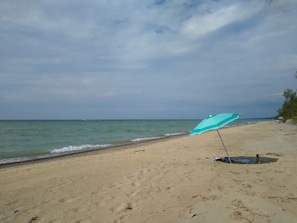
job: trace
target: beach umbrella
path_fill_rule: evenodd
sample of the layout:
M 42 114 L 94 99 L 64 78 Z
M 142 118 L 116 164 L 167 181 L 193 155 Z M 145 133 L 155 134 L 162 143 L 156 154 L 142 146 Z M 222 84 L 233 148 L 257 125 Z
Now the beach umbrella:
M 231 163 L 231 160 L 223 141 L 219 132 L 218 129 L 239 118 L 239 116 L 238 114 L 230 113 L 220 113 L 222 114 L 211 115 L 205 119 L 200 122 L 190 133 L 191 136 L 198 134 L 201 134 L 207 131 L 214 130 L 216 130 L 218 134 L 223 146 L 226 153 L 228 157 L 229 162 Z

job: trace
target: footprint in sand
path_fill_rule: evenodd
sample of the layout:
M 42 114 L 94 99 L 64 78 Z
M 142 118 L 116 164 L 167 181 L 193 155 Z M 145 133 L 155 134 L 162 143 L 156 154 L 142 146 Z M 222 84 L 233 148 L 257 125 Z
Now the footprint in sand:
M 243 204 L 241 200 L 238 200 L 236 199 L 231 202 L 232 206 L 240 208 L 246 208 Z
M 272 153 L 271 152 L 264 154 L 266 155 L 279 156 L 277 157 L 281 156 L 281 157 L 285 155 L 277 153 Z
M 234 208 L 233 212 L 231 213 L 230 217 L 235 220 L 244 220 L 249 223 L 254 222 L 248 218 L 246 217 L 251 215 L 251 211 L 246 207 L 243 204 L 241 200 L 238 200 L 236 199 L 232 201 L 231 204 Z
M 205 201 L 212 200 L 212 201 L 217 199 L 218 197 L 215 195 L 207 196 L 199 195 L 196 195 L 192 196 L 192 198 L 198 201 Z
M 224 189 L 224 187 L 220 185 L 218 185 L 217 188 L 218 191 L 223 191 Z
M 59 199 L 59 202 L 63 203 L 67 203 L 76 202 L 78 199 L 78 197 L 73 197 L 75 196 L 71 197 L 61 197 L 63 198 Z
M 182 218 L 186 218 L 190 216 L 191 216 L 195 215 L 192 213 L 193 210 L 191 206 L 186 207 L 184 210 L 183 210 L 179 212 L 179 217 Z
M 36 222 L 38 220 L 38 216 L 31 218 L 29 222 L 30 223 Z
M 136 182 L 132 182 L 131 185 L 133 187 L 139 187 L 140 185 L 140 183 Z
M 245 206 L 241 200 L 236 199 L 232 201 L 231 204 L 233 207 L 234 208 L 232 213 L 231 213 L 230 217 L 235 220 L 243 220 L 250 223 L 250 222 L 254 222 L 254 217 L 258 217 L 262 218 L 263 221 L 261 222 L 268 222 L 267 220 L 269 217 L 269 215 L 263 213 L 255 212 L 251 209 Z
M 131 192 L 126 194 L 127 197 L 131 199 L 138 194 L 138 191 L 131 191 Z
M 252 185 L 250 184 L 244 184 L 243 182 L 242 187 L 245 188 L 252 188 Z
M 114 212 L 118 213 L 122 213 L 133 210 L 134 209 L 136 209 L 136 205 L 135 205 L 132 203 L 121 203 L 119 204 L 115 207 L 110 208 L 111 211 Z

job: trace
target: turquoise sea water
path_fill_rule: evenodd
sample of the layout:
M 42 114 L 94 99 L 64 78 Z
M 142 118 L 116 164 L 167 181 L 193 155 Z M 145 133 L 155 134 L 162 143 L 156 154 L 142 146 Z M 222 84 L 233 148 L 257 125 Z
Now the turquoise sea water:
M 85 150 L 108 148 L 117 145 L 132 143 L 178 135 L 187 134 L 198 124 L 200 120 L 74 120 L 48 121 L 0 121 L 0 164 L 15 162 L 52 156 L 58 156 L 62 154 L 77 152 Z M 260 120 L 242 120 L 238 119 L 229 125 L 240 125 L 252 123 Z

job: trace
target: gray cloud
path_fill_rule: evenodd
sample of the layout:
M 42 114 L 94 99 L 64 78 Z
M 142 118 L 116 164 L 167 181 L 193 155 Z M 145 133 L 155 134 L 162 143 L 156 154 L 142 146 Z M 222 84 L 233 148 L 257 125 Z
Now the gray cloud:
M 103 118 L 201 118 L 211 113 L 226 112 L 239 112 L 245 117 L 261 117 L 274 116 L 283 99 L 281 94 L 284 89 L 297 87 L 293 76 L 296 70 L 297 52 L 296 42 L 297 36 L 296 14 L 297 4 L 294 0 L 272 1 L 145 1 L 137 1 L 133 0 L 113 2 L 107 1 L 29 1 L 5 0 L 0 2 L 0 119 Z

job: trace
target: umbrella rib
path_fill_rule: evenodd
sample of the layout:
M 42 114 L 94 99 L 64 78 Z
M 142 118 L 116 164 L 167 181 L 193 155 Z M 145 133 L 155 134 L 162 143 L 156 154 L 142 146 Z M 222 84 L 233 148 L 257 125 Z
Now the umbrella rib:
M 231 165 L 231 160 L 229 155 L 224 144 L 220 134 L 217 128 L 216 130 L 217 132 L 221 141 L 225 151 L 228 157 L 229 162 Z

